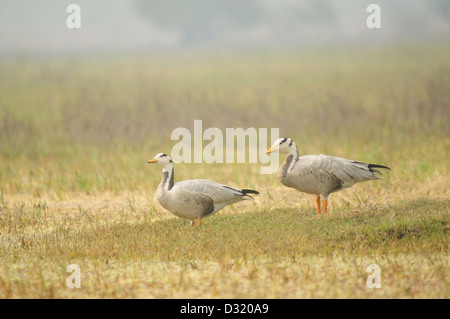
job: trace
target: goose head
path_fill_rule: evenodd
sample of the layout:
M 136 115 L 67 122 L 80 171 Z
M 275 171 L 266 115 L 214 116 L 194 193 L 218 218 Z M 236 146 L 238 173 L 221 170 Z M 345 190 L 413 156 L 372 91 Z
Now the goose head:
M 163 167 L 163 171 L 171 171 L 173 168 L 173 162 L 172 160 L 167 154 L 163 153 L 159 153 L 152 159 L 147 162 L 150 163 L 155 163 Z
M 281 138 L 277 139 L 269 150 L 267 150 L 266 154 L 269 154 L 275 152 L 283 153 L 288 154 L 294 154 L 297 152 L 297 148 L 294 142 L 291 138 Z

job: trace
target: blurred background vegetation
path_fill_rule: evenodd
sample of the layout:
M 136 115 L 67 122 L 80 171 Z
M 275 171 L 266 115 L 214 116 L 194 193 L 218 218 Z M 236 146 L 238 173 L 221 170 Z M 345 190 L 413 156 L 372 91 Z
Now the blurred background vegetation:
M 427 174 L 448 173 L 450 92 L 450 9 L 447 1 L 378 1 L 382 11 L 382 29 L 372 31 L 365 26 L 367 1 L 225 1 L 95 1 L 77 1 L 81 8 L 81 29 L 69 30 L 65 24 L 67 4 L 52 0 L 14 2 L 5 0 L 0 3 L 0 154 L 0 189 L 6 193 L 23 192 L 38 195 L 50 191 L 79 191 L 133 189 L 148 184 L 141 164 L 158 152 L 168 152 L 175 143 L 169 139 L 172 130 L 178 127 L 193 128 L 194 119 L 203 119 L 203 127 L 280 128 L 280 135 L 295 137 L 301 153 L 325 153 L 402 167 L 406 180 Z M 184 178 L 194 177 L 196 170 L 190 170 Z

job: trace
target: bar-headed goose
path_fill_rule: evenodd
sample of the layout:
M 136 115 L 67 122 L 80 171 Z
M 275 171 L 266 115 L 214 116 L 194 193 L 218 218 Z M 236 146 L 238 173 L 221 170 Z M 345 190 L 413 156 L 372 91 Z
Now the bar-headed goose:
M 370 164 L 338 157 L 323 155 L 307 155 L 299 157 L 298 149 L 294 141 L 290 138 L 279 138 L 267 152 L 269 154 L 278 151 L 278 152 L 288 154 L 285 160 L 279 169 L 278 173 L 278 177 L 282 184 L 288 187 L 294 188 L 298 191 L 316 195 L 316 200 L 317 214 L 321 214 L 320 201 L 320 194 L 323 198 L 324 213 L 327 212 L 328 197 L 330 194 L 352 186 L 357 183 L 375 179 L 381 179 L 374 173 L 383 174 L 376 168 L 391 169 L 385 166 L 374 164 Z
M 249 194 L 260 194 L 257 191 L 248 189 L 240 189 L 228 186 L 215 182 L 203 179 L 187 180 L 174 183 L 174 165 L 172 159 L 164 153 L 159 153 L 147 163 L 155 163 L 163 167 L 163 176 L 157 190 L 157 198 L 160 204 L 166 209 L 175 215 L 179 217 L 191 220 L 191 227 L 196 219 L 200 227 L 202 218 L 210 216 L 231 204 L 244 200 L 254 200 Z

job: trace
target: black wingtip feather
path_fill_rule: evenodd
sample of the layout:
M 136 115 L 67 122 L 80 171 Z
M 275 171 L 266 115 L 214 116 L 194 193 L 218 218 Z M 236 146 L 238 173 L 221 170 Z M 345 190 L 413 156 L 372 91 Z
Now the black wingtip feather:
M 368 166 L 369 170 L 373 168 L 381 168 L 390 170 L 392 169 L 386 166 L 375 164 L 369 164 Z
M 245 194 L 261 194 L 257 191 L 248 189 L 242 189 L 242 193 Z
M 386 166 L 375 164 L 368 164 L 369 171 L 373 173 L 377 173 L 381 175 L 383 175 L 380 171 L 375 168 L 378 168 L 386 169 L 390 170 L 390 168 Z
M 254 190 L 246 189 L 242 189 L 242 192 L 243 196 L 251 198 L 253 201 L 253 197 L 247 194 L 256 194 L 256 195 L 260 194 L 260 193 Z

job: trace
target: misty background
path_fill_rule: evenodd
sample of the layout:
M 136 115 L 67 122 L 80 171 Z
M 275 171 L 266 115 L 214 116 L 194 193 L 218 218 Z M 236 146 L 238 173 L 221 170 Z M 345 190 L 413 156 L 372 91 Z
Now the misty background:
M 356 0 L 205 0 L 159 0 L 155 1 L 143 0 L 73 0 L 69 1 L 53 0 L 0 0 L 0 54 L 42 54 L 112 52 L 144 52 L 207 48 L 212 49 L 260 47 L 302 47 L 341 44 L 378 44 L 440 40 L 450 40 L 450 0 L 372 0 L 368 1 Z M 71 2 L 81 6 L 81 29 L 68 29 L 66 25 L 67 14 L 66 9 Z M 381 29 L 368 29 L 366 25 L 367 14 L 366 9 L 371 2 L 381 6 Z

